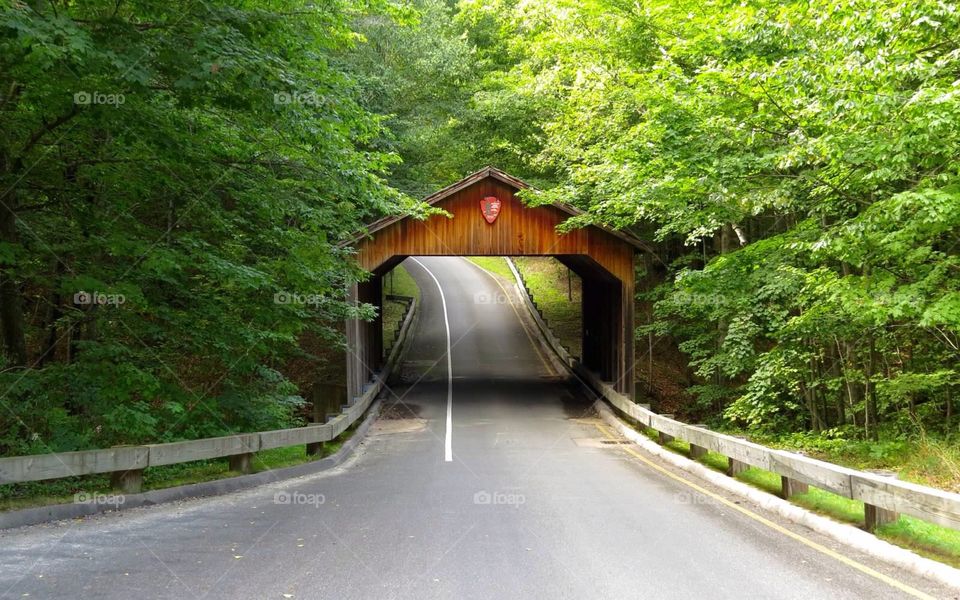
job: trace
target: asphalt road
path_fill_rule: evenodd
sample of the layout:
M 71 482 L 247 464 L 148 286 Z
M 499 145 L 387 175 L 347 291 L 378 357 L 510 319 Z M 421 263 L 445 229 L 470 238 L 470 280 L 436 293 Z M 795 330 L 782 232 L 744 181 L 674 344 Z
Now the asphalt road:
M 384 413 L 354 458 L 334 471 L 223 496 L 108 514 L 83 520 L 0 532 L 0 597 L 16 598 L 545 598 L 737 598 L 879 599 L 917 597 L 806 545 L 652 470 L 604 437 L 579 387 L 551 368 L 523 328 L 520 315 L 491 276 L 461 258 L 423 258 L 407 264 L 424 291 L 421 316 L 399 380 L 386 400 Z M 937 597 L 948 597 L 946 590 L 884 566 L 744 503 L 757 513 L 904 584 Z M 447 330 L 438 282 L 443 291 L 449 327 L 452 371 L 447 372 Z

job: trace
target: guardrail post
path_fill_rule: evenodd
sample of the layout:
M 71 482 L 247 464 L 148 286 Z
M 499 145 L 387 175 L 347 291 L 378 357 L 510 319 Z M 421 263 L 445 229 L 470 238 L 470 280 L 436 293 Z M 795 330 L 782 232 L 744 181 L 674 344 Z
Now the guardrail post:
M 110 474 L 112 488 L 125 494 L 134 494 L 142 492 L 143 480 L 143 469 L 135 469 L 137 470 L 117 471 Z
M 658 431 L 658 440 L 661 445 L 664 445 L 674 440 L 674 437 L 663 432 Z M 671 414 L 663 414 L 659 416 L 669 419 L 673 419 L 675 415 Z
M 329 388 L 333 386 L 327 384 L 314 383 L 312 390 L 312 423 L 322 424 L 327 421 L 329 405 Z M 306 443 L 306 455 L 311 456 L 322 455 L 324 448 L 324 442 Z
M 745 463 L 735 459 L 728 457 L 728 464 L 726 472 L 727 475 L 733 477 L 749 469 L 749 465 Z
M 252 472 L 252 465 L 253 453 L 245 453 L 241 454 L 233 455 L 229 457 L 229 470 L 246 474 Z
M 899 519 L 899 513 L 868 504 L 865 504 L 865 527 L 867 531 L 872 533 L 880 526 L 895 522 Z
M 865 525 L 865 529 L 869 532 L 873 533 L 878 527 L 895 522 L 899 519 L 899 514 L 895 511 L 864 503 Z M 890 471 L 871 471 L 876 474 L 894 479 L 898 479 L 897 473 Z
M 326 404 L 326 417 L 328 421 L 341 413 L 344 406 L 348 404 L 347 397 L 347 391 L 345 385 L 335 384 L 325 384 Z M 356 401 L 352 400 L 349 405 Z
M 699 460 L 707 455 L 708 449 L 691 443 L 689 446 L 689 457 L 693 460 Z M 696 427 L 702 428 L 706 429 L 708 427 L 704 424 L 697 424 Z
M 781 498 L 788 500 L 795 495 L 807 493 L 809 490 L 809 485 L 803 482 L 785 476 L 781 476 Z

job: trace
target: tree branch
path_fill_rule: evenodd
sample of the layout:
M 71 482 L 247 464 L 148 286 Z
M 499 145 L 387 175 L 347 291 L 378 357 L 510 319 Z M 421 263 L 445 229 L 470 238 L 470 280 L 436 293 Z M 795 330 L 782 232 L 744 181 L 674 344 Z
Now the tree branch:
M 58 117 L 53 121 L 49 123 L 44 123 L 43 127 L 36 131 L 28 140 L 19 153 L 21 157 L 25 156 L 43 137 L 72 119 L 79 113 L 79 109 L 78 105 L 74 104 L 70 111 Z

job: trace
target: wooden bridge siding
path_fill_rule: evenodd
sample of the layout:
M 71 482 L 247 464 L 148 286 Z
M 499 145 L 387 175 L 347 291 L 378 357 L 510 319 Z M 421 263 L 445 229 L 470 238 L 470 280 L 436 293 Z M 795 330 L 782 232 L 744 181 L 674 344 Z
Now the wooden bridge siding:
M 347 381 L 348 399 L 350 403 L 363 394 L 363 386 L 371 380 L 374 374 L 381 369 L 383 362 L 382 317 L 382 276 L 375 275 L 367 281 L 354 284 L 348 292 L 348 297 L 360 303 L 372 304 L 377 307 L 377 317 L 371 321 L 348 320 L 346 326 L 348 354 L 347 359 Z
M 373 271 L 395 256 L 463 256 L 480 255 L 503 256 L 544 255 L 588 255 L 612 274 L 623 281 L 633 281 L 633 247 L 595 227 L 580 229 L 558 236 L 555 227 L 570 216 L 559 209 L 549 206 L 527 208 L 517 199 L 513 188 L 496 180 L 488 179 L 460 191 L 436 205 L 453 214 L 453 219 L 439 214 L 424 221 L 404 219 L 387 226 L 357 244 L 357 262 L 368 271 Z M 499 217 L 493 225 L 487 224 L 480 213 L 480 199 L 490 195 L 498 197 L 503 203 Z
M 626 281 L 615 278 L 586 256 L 557 256 L 559 260 L 583 279 L 581 308 L 582 338 L 582 363 L 595 372 L 604 380 L 610 382 L 618 392 L 634 398 L 635 384 L 633 375 L 635 358 L 633 331 L 635 326 L 634 307 L 634 282 L 632 277 Z M 633 274 L 632 253 L 628 271 Z
M 635 345 L 635 287 L 634 276 L 625 281 L 621 291 L 622 330 L 623 342 L 619 345 L 624 349 L 621 358 L 620 380 L 614 388 L 631 399 L 636 399 L 635 388 L 635 368 L 636 364 Z M 631 259 L 631 275 L 634 275 L 634 266 Z
M 368 341 L 363 359 L 370 370 L 379 371 L 382 366 L 383 360 L 382 319 L 383 302 L 382 289 L 383 277 L 374 276 L 366 282 L 359 284 L 358 289 L 359 302 L 371 304 L 377 307 L 377 315 L 372 321 L 366 322 L 368 326 Z
M 360 342 L 366 339 L 366 324 L 362 321 L 354 319 L 347 319 L 345 328 L 347 351 L 346 361 L 347 365 L 347 401 L 352 404 L 365 382 L 366 371 L 356 354 L 365 345 Z M 347 296 L 347 301 L 352 304 L 358 302 L 359 292 L 359 284 L 348 285 Z
M 609 292 L 606 288 L 611 284 L 592 280 L 583 276 L 582 308 L 582 352 L 581 361 L 585 366 L 599 375 L 602 380 L 609 381 L 613 379 L 613 365 L 605 352 L 604 343 L 611 313 L 609 303 Z
M 555 256 L 584 279 L 583 311 L 584 363 L 598 372 L 620 392 L 633 398 L 634 328 L 634 248 L 626 242 L 598 228 L 590 227 L 559 235 L 555 228 L 570 216 L 554 206 L 526 207 L 515 195 L 515 188 L 495 179 L 483 179 L 435 204 L 453 216 L 436 215 L 424 221 L 405 218 L 388 225 L 356 244 L 358 265 L 376 274 L 370 281 L 359 284 L 353 291 L 365 301 L 380 306 L 381 277 L 405 256 Z M 378 367 L 382 341 L 382 323 L 358 323 L 351 321 L 348 327 L 348 344 L 359 356 L 349 358 L 348 377 L 351 398 L 358 396 L 371 376 L 370 368 Z M 502 200 L 501 213 L 493 225 L 486 223 L 480 212 L 480 199 L 492 195 Z M 376 293 L 365 288 L 376 285 Z

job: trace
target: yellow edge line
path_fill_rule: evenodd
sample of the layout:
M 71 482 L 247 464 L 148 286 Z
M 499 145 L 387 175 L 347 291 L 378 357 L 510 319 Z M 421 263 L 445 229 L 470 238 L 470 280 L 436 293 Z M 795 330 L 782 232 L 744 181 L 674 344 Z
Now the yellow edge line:
M 535 352 L 543 365 L 550 374 L 554 375 L 558 374 L 549 360 L 545 357 L 540 348 L 538 343 L 534 340 L 513 302 L 510 294 L 495 275 L 483 267 L 466 258 L 466 261 L 489 276 L 500 288 L 509 302 L 510 306 L 517 317 L 524 332 Z
M 764 525 L 815 550 L 863 573 L 881 581 L 914 597 L 929 600 L 936 600 L 927 594 L 830 549 L 765 518 L 666 469 L 658 465 L 626 445 L 622 449 L 657 471 L 705 495 L 710 497 L 724 505 L 739 512 Z M 593 423 L 609 440 L 617 440 L 606 427 L 597 423 Z

